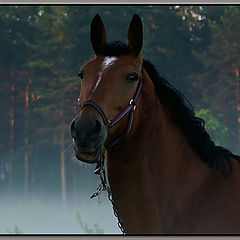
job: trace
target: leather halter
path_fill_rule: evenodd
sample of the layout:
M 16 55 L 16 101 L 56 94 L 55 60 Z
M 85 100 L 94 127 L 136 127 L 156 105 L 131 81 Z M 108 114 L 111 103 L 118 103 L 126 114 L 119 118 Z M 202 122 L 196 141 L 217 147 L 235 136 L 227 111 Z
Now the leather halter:
M 122 136 L 117 137 L 115 140 L 110 143 L 106 143 L 104 147 L 107 149 L 113 146 L 114 145 L 129 134 L 131 130 L 133 125 L 136 106 L 139 95 L 142 87 L 143 77 L 143 66 L 141 72 L 142 73 L 142 77 L 138 84 L 136 91 L 133 97 L 130 101 L 128 105 L 118 114 L 111 120 L 108 120 L 108 119 L 105 114 L 101 107 L 96 103 L 94 101 L 90 100 L 85 101 L 81 106 L 80 111 L 85 107 L 87 106 L 91 106 L 95 108 L 95 110 L 99 113 L 102 118 L 104 125 L 109 129 L 113 127 L 117 124 L 125 117 L 130 113 L 129 117 L 128 126 L 125 132 Z

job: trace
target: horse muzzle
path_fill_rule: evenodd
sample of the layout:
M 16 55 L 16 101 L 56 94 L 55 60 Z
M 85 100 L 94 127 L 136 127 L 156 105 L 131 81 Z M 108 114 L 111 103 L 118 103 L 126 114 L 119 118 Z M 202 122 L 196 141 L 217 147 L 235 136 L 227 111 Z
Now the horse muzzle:
M 70 132 L 73 139 L 73 144 L 76 155 L 76 158 L 81 161 L 88 163 L 95 163 L 99 161 L 100 156 L 105 140 L 107 136 L 107 131 L 102 121 L 93 115 L 89 116 L 83 114 L 76 117 L 72 122 L 70 126 Z

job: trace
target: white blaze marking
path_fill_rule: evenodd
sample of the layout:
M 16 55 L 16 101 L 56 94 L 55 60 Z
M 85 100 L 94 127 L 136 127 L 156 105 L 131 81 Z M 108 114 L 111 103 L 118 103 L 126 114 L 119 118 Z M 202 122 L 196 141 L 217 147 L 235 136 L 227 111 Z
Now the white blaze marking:
M 108 57 L 105 57 L 103 62 L 102 65 L 102 71 L 97 75 L 99 76 L 95 86 L 92 93 L 95 92 L 95 91 L 99 84 L 102 78 L 102 75 L 104 71 L 112 65 L 113 65 L 113 64 L 117 59 L 116 57 L 112 57 L 106 56 Z
M 101 73 L 100 71 L 98 79 L 93 91 L 94 92 L 98 86 L 101 80 L 102 75 L 102 71 Z
M 117 59 L 116 57 L 107 57 L 109 56 L 105 57 L 105 58 L 102 64 L 103 70 L 103 71 L 114 63 Z

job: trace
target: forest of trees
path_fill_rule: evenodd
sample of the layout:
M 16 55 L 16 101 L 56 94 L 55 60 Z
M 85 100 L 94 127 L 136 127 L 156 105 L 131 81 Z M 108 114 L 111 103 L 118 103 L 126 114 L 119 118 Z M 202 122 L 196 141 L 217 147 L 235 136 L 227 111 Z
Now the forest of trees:
M 240 150 L 240 78 L 239 74 L 240 60 L 240 6 L 224 6 L 150 5 L 114 6 L 102 5 L 36 6 L 1 6 L 0 9 L 0 149 L 0 191 L 17 191 L 29 194 L 36 188 L 44 190 L 47 186 L 50 191 L 56 191 L 66 202 L 66 193 L 72 190 L 74 183 L 79 176 L 70 160 L 74 157 L 71 145 L 72 141 L 69 134 L 69 125 L 78 110 L 77 101 L 80 89 L 80 81 L 77 75 L 80 66 L 93 55 L 90 44 L 89 35 L 89 29 L 91 20 L 96 13 L 100 14 L 106 26 L 108 41 L 117 40 L 127 41 L 127 27 L 134 12 L 142 18 L 144 25 L 144 42 L 143 53 L 145 58 L 150 60 L 157 68 L 162 76 L 182 92 L 195 108 L 197 115 L 203 117 L 206 121 L 206 127 L 216 144 L 220 144 L 239 154 Z

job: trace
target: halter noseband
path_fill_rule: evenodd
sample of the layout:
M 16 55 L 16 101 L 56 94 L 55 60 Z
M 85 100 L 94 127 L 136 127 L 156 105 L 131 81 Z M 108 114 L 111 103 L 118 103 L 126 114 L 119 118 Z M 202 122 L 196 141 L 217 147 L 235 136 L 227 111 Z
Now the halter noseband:
M 121 140 L 122 139 L 129 134 L 132 128 L 134 120 L 134 114 L 136 107 L 137 101 L 142 87 L 143 77 L 143 66 L 141 72 L 142 73 L 142 77 L 138 84 L 136 91 L 133 98 L 132 98 L 127 106 L 118 114 L 112 120 L 108 120 L 104 112 L 98 104 L 91 100 L 88 100 L 84 102 L 81 106 L 80 111 L 85 107 L 89 105 L 95 108 L 102 118 L 104 125 L 109 129 L 113 127 L 121 121 L 126 115 L 130 114 L 128 124 L 128 126 L 125 133 L 121 136 L 120 136 L 116 139 L 110 143 L 105 144 L 106 149 L 111 147 Z

